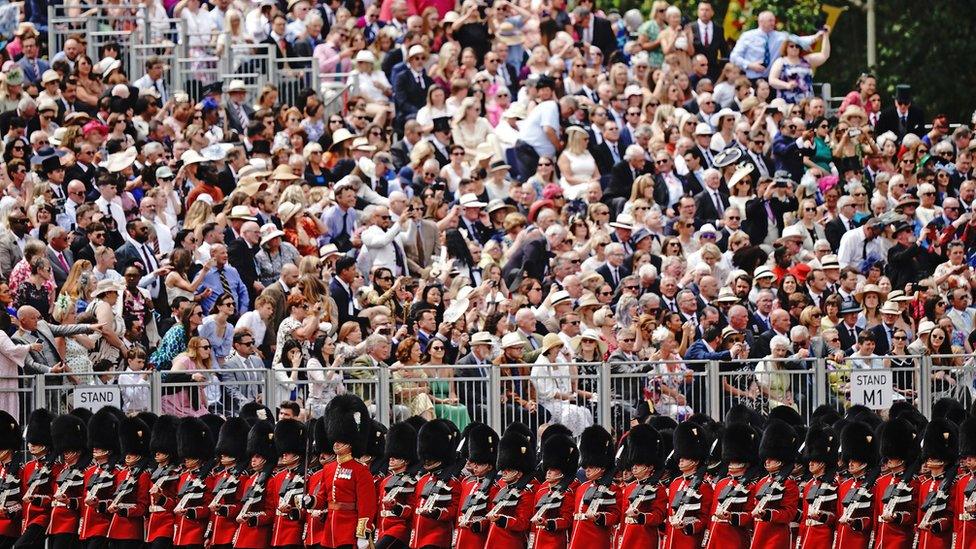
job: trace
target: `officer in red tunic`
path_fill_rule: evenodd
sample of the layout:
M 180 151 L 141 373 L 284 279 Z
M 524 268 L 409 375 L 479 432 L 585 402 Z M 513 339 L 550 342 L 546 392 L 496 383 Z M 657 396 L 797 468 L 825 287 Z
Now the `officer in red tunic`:
M 381 481 L 378 494 L 379 506 L 376 549 L 407 549 L 413 517 L 417 502 L 416 486 L 417 480 L 417 430 L 408 422 L 398 422 L 390 427 L 386 440 L 385 456 L 387 460 L 389 474 Z
M 272 527 L 279 496 L 268 486 L 277 462 L 277 456 L 274 437 L 274 426 L 268 421 L 261 420 L 255 422 L 248 432 L 246 448 L 249 468 L 246 476 L 242 484 L 243 492 L 240 509 L 234 514 L 228 513 L 228 517 L 233 517 L 238 526 L 232 545 L 239 549 L 265 549 L 270 546 Z
M 414 521 L 409 545 L 413 548 L 449 548 L 452 542 L 452 533 L 460 502 L 460 491 L 457 477 L 459 465 L 456 461 L 460 435 L 453 424 L 443 419 L 435 419 L 424 424 L 418 431 L 418 456 L 424 471 L 417 483 L 417 506 L 414 513 Z
M 305 543 L 307 547 L 314 549 L 320 548 L 325 531 L 327 514 L 324 500 L 315 496 L 320 492 L 324 476 L 324 470 L 325 466 L 335 460 L 331 442 L 327 437 L 324 417 L 320 417 L 312 422 L 310 431 L 311 435 L 310 450 L 312 454 L 306 480 L 306 494 L 303 506 L 303 520 L 305 527 Z
M 954 507 L 957 511 L 957 520 L 954 526 L 954 530 L 956 534 L 956 547 L 960 549 L 969 549 L 976 548 L 976 418 L 968 417 L 960 427 L 960 464 L 965 472 L 955 482 L 953 493 Z
M 952 498 L 952 491 L 956 478 L 956 462 L 958 458 L 959 446 L 958 426 L 947 419 L 933 419 L 927 426 L 923 436 L 922 447 L 922 459 L 930 477 L 921 482 L 919 489 L 918 536 L 918 547 L 925 549 L 947 549 L 951 547 L 953 535 L 953 522 L 958 511 Z
M 163 415 L 158 418 L 153 426 L 149 446 L 155 466 L 150 470 L 149 511 L 146 526 L 146 540 L 151 549 L 171 549 L 175 522 L 172 511 L 176 504 L 177 484 L 181 468 L 178 462 L 178 447 L 176 435 L 179 419 L 170 415 Z
M 81 503 L 83 496 L 83 477 L 87 462 L 87 427 L 81 419 L 73 415 L 60 415 L 50 424 L 55 454 L 60 458 L 54 469 L 55 482 L 51 505 L 51 520 L 47 532 L 52 549 L 73 549 L 78 546 L 78 533 Z
M 624 443 L 624 459 L 628 465 L 634 479 L 623 489 L 622 498 L 624 503 L 622 523 L 620 527 L 620 547 L 657 547 L 660 540 L 660 529 L 667 516 L 667 499 L 666 486 L 661 482 L 660 473 L 662 461 L 660 435 L 654 428 L 640 423 L 630 429 Z
M 176 504 L 173 510 L 175 517 L 174 546 L 192 549 L 200 549 L 204 543 L 204 534 L 211 515 L 209 505 L 215 481 L 210 474 L 215 444 L 214 436 L 210 428 L 200 419 L 190 417 L 181 419 L 177 434 L 179 454 L 183 462 L 183 469 L 178 482 Z
M 116 473 L 116 489 L 107 507 L 107 511 L 111 516 L 108 535 L 110 549 L 140 549 L 144 546 L 145 532 L 145 521 L 148 513 L 149 501 L 150 475 L 148 471 L 149 461 L 149 445 L 151 434 L 149 426 L 138 417 L 126 417 L 119 425 L 120 448 L 122 457 L 122 465 Z
M 370 544 L 374 529 L 373 518 L 376 514 L 376 493 L 373 478 L 368 468 L 356 459 L 364 454 L 372 423 L 366 406 L 360 398 L 351 393 L 334 397 L 326 407 L 325 416 L 327 438 L 332 442 L 336 460 L 325 467 L 322 485 L 317 496 L 325 501 L 327 514 L 323 546 L 331 549 L 354 545 L 364 547 Z
M 807 432 L 800 458 L 807 464 L 809 478 L 801 487 L 801 494 L 802 511 L 799 528 L 799 549 L 831 549 L 833 541 L 838 507 L 836 469 L 839 438 L 833 428 L 819 424 L 813 424 Z
M 0 549 L 10 549 L 19 537 L 21 530 L 20 513 L 18 509 L 22 508 L 19 474 L 22 460 L 21 452 L 23 440 L 19 424 L 15 418 L 5 411 L 0 410 Z
M 45 537 L 52 511 L 51 505 L 55 479 L 53 472 L 55 455 L 51 454 L 52 443 L 51 424 L 54 418 L 46 409 L 38 409 L 33 411 L 29 417 L 25 436 L 31 460 L 24 464 L 20 471 L 21 494 L 20 511 L 14 503 L 9 504 L 8 516 L 13 516 L 20 512 L 21 520 L 21 534 L 15 545 L 19 549 L 44 549 Z
M 236 518 L 239 513 L 244 492 L 244 483 L 247 467 L 246 443 L 250 425 L 244 420 L 238 417 L 231 417 L 219 429 L 215 451 L 218 461 L 212 472 L 214 479 L 214 495 L 209 505 L 211 517 L 205 539 L 212 549 L 231 549 L 237 528 Z
M 460 549 L 484 549 L 487 540 L 490 523 L 487 516 L 491 508 L 491 503 L 499 489 L 498 473 L 494 466 L 498 457 L 499 436 L 491 427 L 479 422 L 471 422 L 462 434 L 467 454 L 465 469 L 471 474 L 460 482 L 460 503 L 453 547 Z
M 879 474 L 876 469 L 879 459 L 877 437 L 868 425 L 859 421 L 854 421 L 847 424 L 841 432 L 841 459 L 847 463 L 848 478 L 839 484 L 838 491 L 839 504 L 835 547 L 858 549 L 866 549 L 869 545 L 874 523 L 874 509 L 873 494 L 874 482 Z
M 879 549 L 910 549 L 914 542 L 918 487 L 914 473 L 919 451 L 920 435 L 913 424 L 902 418 L 897 418 L 886 421 L 879 430 L 881 460 L 885 473 L 879 477 L 874 487 L 876 526 L 874 548 Z
M 84 481 L 84 501 L 81 512 L 79 538 L 85 545 L 87 549 L 105 549 L 108 545 L 108 531 L 112 515 L 107 510 L 115 491 L 120 449 L 119 442 L 119 424 L 124 415 L 115 407 L 103 407 L 91 417 L 88 423 L 88 444 L 92 453 L 92 464 L 85 470 Z
M 614 484 L 615 446 L 612 436 L 603 427 L 595 425 L 584 429 L 580 439 L 581 466 L 587 479 L 574 491 L 573 522 L 569 545 L 570 549 L 607 549 L 611 547 L 612 530 L 621 521 L 621 495 Z
M 675 427 L 673 435 L 674 455 L 680 475 L 672 481 L 669 487 L 669 514 L 666 527 L 664 548 L 669 549 L 696 549 L 701 546 L 703 537 L 708 528 L 712 511 L 713 489 L 705 480 L 705 460 L 708 455 L 711 442 L 705 430 L 698 424 L 686 421 Z
M 364 453 L 358 460 L 369 468 L 375 484 L 378 490 L 379 483 L 387 476 L 387 464 L 383 458 L 386 443 L 386 439 L 388 428 L 374 419 L 371 419 L 371 424 Z
M 542 435 L 542 468 L 544 480 L 534 494 L 534 514 L 531 520 L 532 525 L 528 545 L 529 549 L 565 549 L 568 545 L 568 534 L 573 523 L 572 519 L 575 500 L 575 490 L 580 486 L 576 478 L 579 467 L 579 451 L 571 435 L 558 432 L 550 427 Z
M 726 464 L 727 475 L 718 481 L 714 487 L 712 507 L 713 511 L 707 538 L 706 549 L 745 549 L 750 546 L 753 521 L 751 512 L 755 504 L 754 493 L 756 480 L 761 473 L 757 466 L 758 459 L 759 433 L 751 426 L 744 423 L 728 423 L 722 433 L 721 438 L 722 461 Z
M 303 545 L 302 507 L 305 493 L 305 462 L 307 446 L 306 424 L 294 419 L 283 419 L 275 425 L 275 444 L 279 457 L 278 470 L 271 480 L 269 487 L 278 497 L 272 530 L 272 547 L 288 548 L 293 549 Z
M 751 514 L 755 525 L 751 547 L 755 549 L 765 548 L 778 549 L 793 549 L 794 541 L 790 527 L 797 515 L 799 504 L 799 488 L 791 476 L 800 441 L 793 428 L 783 421 L 772 419 L 767 422 L 760 442 L 759 457 L 767 473 L 757 484 L 755 495 L 756 502 Z
M 491 500 L 490 509 L 487 515 L 490 526 L 488 530 L 487 547 L 505 549 L 525 549 L 533 510 L 533 496 L 537 486 L 533 474 L 536 467 L 536 456 L 534 440 L 521 430 L 510 427 L 500 440 L 496 468 L 499 474 L 500 488 Z

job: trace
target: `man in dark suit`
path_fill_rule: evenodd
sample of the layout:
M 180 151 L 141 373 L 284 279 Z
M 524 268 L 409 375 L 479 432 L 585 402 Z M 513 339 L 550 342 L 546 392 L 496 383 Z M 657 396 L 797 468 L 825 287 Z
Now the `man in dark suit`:
M 698 19 L 691 23 L 693 35 L 693 45 L 696 53 L 704 55 L 708 62 L 708 78 L 715 82 L 719 76 L 722 64 L 718 60 L 728 54 L 723 27 L 713 22 L 714 12 L 712 4 L 707 1 L 700 1 L 697 10 Z
M 746 215 L 747 223 L 742 227 L 750 238 L 751 242 L 758 244 L 765 240 L 769 231 L 769 210 L 773 213 L 773 222 L 781 234 L 784 228 L 784 214 L 798 210 L 798 203 L 790 187 L 776 187 L 777 183 L 773 182 L 759 187 L 760 195 L 748 201 L 746 205 Z M 783 174 L 776 179 L 787 180 L 787 174 Z
M 486 332 L 477 332 L 472 337 L 470 344 L 471 351 L 456 362 L 460 368 L 456 371 L 456 377 L 462 378 L 487 379 L 487 368 L 491 367 L 490 359 L 493 342 L 491 335 Z M 458 382 L 457 386 L 458 400 L 467 407 L 470 418 L 477 418 L 486 417 L 487 391 L 486 384 L 475 382 Z
M 870 330 L 874 337 L 875 345 L 874 354 L 880 356 L 886 356 L 892 348 L 894 343 L 894 332 L 899 329 L 895 324 L 900 317 L 901 313 L 896 304 L 892 302 L 885 302 L 882 306 L 880 310 L 882 318 L 882 323 L 874 326 Z
M 789 339 L 789 333 L 791 325 L 790 314 L 784 309 L 776 309 L 770 313 L 770 320 L 771 328 L 755 338 L 755 346 L 751 349 L 750 358 L 764 358 L 769 355 L 771 350 L 770 343 L 773 337 L 780 335 Z
M 606 175 L 611 173 L 613 167 L 618 163 L 622 161 L 625 153 L 626 146 L 620 142 L 620 129 L 615 121 L 609 120 L 603 124 L 602 141 L 595 149 L 594 159 L 601 174 Z
M 336 261 L 335 273 L 330 284 L 330 294 L 337 306 L 339 326 L 349 321 L 358 321 L 359 310 L 355 305 L 351 284 L 357 275 L 356 260 L 348 256 L 344 256 Z
M 798 118 L 786 118 L 782 120 L 780 126 L 780 133 L 774 138 L 772 150 L 776 171 L 786 170 L 794 181 L 799 181 L 805 172 L 803 161 L 803 156 L 812 155 L 813 149 L 812 132 L 802 132 L 802 121 Z
M 254 221 L 246 221 L 241 227 L 241 236 L 228 244 L 229 261 L 232 266 L 237 269 L 242 281 L 247 288 L 250 301 L 249 305 L 253 307 L 254 301 L 263 289 L 263 285 L 259 282 L 255 262 L 255 256 L 261 249 L 259 245 L 261 238 L 259 225 Z
M 602 199 L 611 209 L 614 214 L 622 211 L 624 205 L 630 197 L 634 180 L 641 175 L 651 173 L 647 164 L 644 149 L 638 145 L 630 145 L 625 151 L 624 158 L 611 168 L 611 180 Z
M 909 133 L 922 137 L 925 133 L 925 116 L 923 110 L 912 103 L 911 88 L 907 85 L 898 85 L 896 89 L 895 106 L 884 110 L 880 113 L 875 129 L 875 135 L 880 135 L 888 130 L 896 134 L 899 140 Z
M 512 253 L 503 268 L 503 274 L 509 287 L 515 287 L 523 278 L 530 277 L 540 281 L 543 280 L 548 270 L 549 261 L 553 254 L 550 250 L 556 245 L 561 244 L 565 237 L 565 229 L 558 230 L 552 230 L 552 235 L 542 235 L 525 242 Z
M 410 118 L 415 118 L 416 114 L 426 103 L 427 90 L 433 83 L 423 67 L 424 62 L 427 56 L 427 51 L 422 45 L 413 45 L 408 52 L 407 69 L 398 74 L 393 84 L 393 97 L 396 108 L 398 128 L 402 128 L 406 120 Z
M 721 174 L 717 169 L 711 168 L 705 171 L 703 176 L 704 182 L 704 189 L 699 193 L 695 195 L 696 213 L 696 224 L 713 223 L 717 220 L 723 217 L 725 209 L 729 207 L 729 201 L 727 196 L 720 192 L 721 182 Z
M 51 226 L 48 230 L 47 237 L 49 243 L 46 249 L 46 255 L 50 263 L 57 288 L 62 287 L 73 264 L 74 258 L 69 248 L 69 236 L 64 228 L 57 226 Z
M 413 119 L 408 121 L 404 124 L 403 137 L 391 145 L 390 151 L 392 156 L 394 168 L 399 172 L 400 169 L 410 164 L 410 153 L 414 147 L 421 139 L 420 124 Z
M 283 265 L 278 280 L 268 286 L 261 292 L 261 296 L 267 296 L 272 302 L 273 306 L 271 315 L 266 321 L 267 328 L 264 340 L 261 345 L 268 349 L 274 346 L 279 325 L 288 314 L 286 303 L 287 298 L 291 291 L 297 283 L 299 278 L 299 272 L 297 266 L 291 263 Z
M 857 226 L 853 220 L 856 209 L 852 197 L 848 195 L 844 195 L 839 198 L 837 202 L 837 207 L 838 215 L 825 225 L 825 235 L 833 251 L 837 252 L 841 240 L 844 234 L 850 230 L 854 230 Z
M 157 266 L 152 250 L 145 244 L 148 240 L 148 227 L 142 220 L 137 218 L 127 223 L 126 228 L 129 238 L 126 243 L 115 250 L 116 258 L 116 271 L 123 272 L 129 266 L 138 262 L 143 268 L 144 273 L 152 272 Z
M 624 264 L 626 255 L 623 244 L 613 242 L 606 245 L 605 252 L 607 259 L 606 263 L 596 269 L 596 272 L 602 276 L 606 283 L 610 285 L 612 288 L 616 288 L 624 277 L 629 276 L 632 272 Z
M 768 141 L 768 136 L 763 130 L 759 129 L 750 132 L 748 145 L 743 156 L 743 160 L 749 163 L 754 167 L 751 173 L 754 182 L 763 177 L 770 177 L 774 175 L 775 171 L 775 167 L 773 162 L 765 152 L 764 148 Z
M 857 337 L 861 330 L 856 325 L 857 319 L 861 309 L 859 305 L 852 300 L 842 303 L 839 313 L 843 321 L 836 326 L 840 340 L 841 349 L 848 354 L 853 347 L 857 342 Z

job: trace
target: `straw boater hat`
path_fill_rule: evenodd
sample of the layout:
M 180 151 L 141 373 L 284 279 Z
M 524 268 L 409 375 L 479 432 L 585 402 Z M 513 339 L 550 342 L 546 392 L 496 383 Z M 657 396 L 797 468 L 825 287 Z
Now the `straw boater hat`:
M 106 170 L 110 173 L 118 173 L 124 170 L 128 167 L 132 165 L 136 158 L 138 153 L 135 147 L 130 147 L 122 151 L 116 153 L 110 154 L 105 164 Z
M 594 329 L 586 329 L 581 335 L 574 337 L 571 341 L 571 346 L 574 352 L 578 352 L 584 340 L 591 340 L 596 342 L 598 349 L 598 355 L 603 356 L 607 350 L 607 344 L 601 339 L 598 331 Z
M 275 238 L 284 236 L 284 232 L 279 229 L 272 223 L 267 223 L 260 228 L 261 236 L 260 245 L 263 246 Z
M 564 344 L 562 340 L 558 334 L 550 333 L 545 335 L 541 349 L 541 354 L 545 354 L 552 349 L 558 346 L 563 346 Z
M 238 219 L 246 221 L 255 221 L 258 219 L 252 215 L 249 207 L 242 204 L 233 207 L 230 212 L 227 216 L 228 219 Z
M 93 294 L 93 297 L 98 297 L 105 294 L 121 292 L 125 289 L 120 281 L 116 280 L 102 279 L 104 280 L 99 281 Z
M 887 295 L 878 285 L 874 284 L 865 284 L 861 289 L 857 291 L 853 294 L 855 299 L 859 302 L 863 302 L 863 298 L 866 294 L 870 293 L 874 293 L 878 295 L 880 300 L 884 300 Z
M 302 205 L 300 204 L 289 202 L 285 202 L 280 204 L 277 211 L 279 218 L 282 224 L 286 223 L 303 209 Z

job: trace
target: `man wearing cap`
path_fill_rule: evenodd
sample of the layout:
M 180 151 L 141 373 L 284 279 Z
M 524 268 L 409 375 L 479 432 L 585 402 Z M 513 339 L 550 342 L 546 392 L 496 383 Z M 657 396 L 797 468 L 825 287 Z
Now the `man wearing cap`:
M 487 368 L 491 366 L 490 361 L 494 340 L 488 332 L 477 332 L 472 337 L 470 343 L 470 352 L 457 361 L 458 366 L 463 366 L 456 371 L 457 377 L 463 378 L 486 379 L 488 374 Z M 481 384 L 457 383 L 458 400 L 468 408 L 469 418 L 486 418 L 483 411 L 488 402 L 485 387 Z
M 409 48 L 406 61 L 407 69 L 400 72 L 395 78 L 393 85 L 393 99 L 395 104 L 397 116 L 396 122 L 398 127 L 402 129 L 403 125 L 407 119 L 414 118 L 419 109 L 426 104 L 426 97 L 427 89 L 434 83 L 427 74 L 424 65 L 427 59 L 427 50 L 421 45 L 417 44 Z
M 911 86 L 904 84 L 898 84 L 896 90 L 893 107 L 889 107 L 880 113 L 875 129 L 875 134 L 880 135 L 889 131 L 896 135 L 899 142 L 908 132 L 921 137 L 926 133 L 924 111 L 913 103 Z

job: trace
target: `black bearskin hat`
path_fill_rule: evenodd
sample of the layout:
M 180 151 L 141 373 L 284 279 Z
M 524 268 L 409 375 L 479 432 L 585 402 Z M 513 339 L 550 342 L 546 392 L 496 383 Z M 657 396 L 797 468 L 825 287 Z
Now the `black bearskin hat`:
M 818 423 L 814 423 L 807 432 L 804 443 L 801 458 L 806 462 L 822 462 L 830 466 L 837 462 L 837 456 L 839 440 L 837 434 L 831 426 Z
M 219 433 L 225 421 L 223 418 L 215 414 L 205 414 L 199 417 L 209 428 L 216 441 L 219 437 Z
M 699 424 L 692 422 L 685 421 L 680 424 L 674 429 L 673 436 L 673 445 L 674 455 L 676 459 L 689 459 L 704 462 L 708 456 L 711 444 L 708 432 Z
M 543 436 L 542 449 L 542 467 L 543 471 L 551 469 L 559 470 L 567 477 L 575 477 L 579 467 L 579 462 L 580 456 L 579 451 L 575 443 L 571 437 L 566 435 L 558 433 L 548 437 Z
M 247 436 L 247 444 L 246 451 L 248 457 L 258 455 L 263 457 L 270 462 L 275 462 L 277 457 L 274 432 L 275 430 L 274 425 L 268 421 L 260 420 L 255 423 L 250 429 Z
M 402 421 L 391 426 L 386 437 L 386 442 L 385 455 L 387 459 L 396 458 L 404 460 L 408 463 L 408 467 L 413 465 L 418 461 L 417 452 L 417 433 L 415 428 L 408 422 Z
M 422 462 L 440 462 L 445 466 L 455 461 L 457 451 L 455 435 L 456 429 L 452 423 L 442 419 L 437 419 L 426 422 L 418 431 L 418 456 Z
M 613 468 L 615 460 L 615 445 L 612 436 L 602 426 L 596 425 L 585 428 L 581 435 L 579 446 L 581 457 L 580 466 L 584 468 L 589 467 L 599 467 L 607 469 Z
M 755 428 L 758 432 L 763 426 L 764 420 L 761 414 L 753 408 L 741 403 L 737 403 L 730 408 L 725 417 L 724 424 L 727 426 L 734 423 L 746 424 Z
M 207 461 L 213 458 L 215 442 L 213 434 L 208 426 L 200 418 L 191 417 L 181 418 L 177 432 L 178 452 L 181 459 L 191 458 Z
M 624 442 L 625 461 L 631 466 L 640 465 L 659 467 L 661 460 L 661 437 L 657 430 L 647 424 L 638 424 L 630 429 Z
M 151 432 L 154 427 L 155 423 L 158 419 L 158 417 L 155 413 L 147 411 L 137 413 L 135 417 L 137 417 L 145 423 L 149 428 Z
M 77 417 L 83 421 L 87 428 L 88 423 L 94 414 L 90 409 L 86 408 L 74 408 L 68 413 Z
M 333 454 L 334 452 L 332 441 L 328 439 L 325 418 L 320 416 L 314 423 L 312 430 L 312 453 L 317 454 Z
M 274 437 L 276 449 L 279 455 L 290 453 L 304 456 L 307 448 L 307 436 L 305 424 L 298 420 L 294 419 L 287 419 L 279 421 L 275 424 Z
M 529 426 L 524 423 L 516 421 L 510 424 L 505 430 L 502 436 L 506 435 L 510 432 L 516 432 L 522 434 L 529 441 L 533 455 L 535 455 L 537 450 L 536 445 L 536 434 Z
M 940 460 L 948 464 L 954 463 L 958 459 L 959 445 L 959 434 L 957 425 L 950 420 L 943 418 L 933 418 L 929 423 L 923 435 L 922 450 L 922 458 Z
M 476 422 L 469 425 L 464 438 L 467 451 L 467 460 L 479 464 L 495 464 L 498 459 L 499 447 L 499 442 L 500 438 L 495 430 L 487 425 L 479 422 Z
M 177 432 L 180 421 L 177 417 L 170 415 L 163 415 L 158 418 L 153 427 L 150 442 L 150 450 L 154 453 L 158 452 L 169 455 L 171 459 L 176 459 L 178 455 Z
M 375 420 L 371 420 L 370 430 L 367 434 L 367 441 L 364 455 L 372 456 L 378 458 L 383 456 L 386 443 L 386 439 L 388 428 Z
M 961 425 L 959 431 L 959 455 L 964 457 L 967 456 L 976 456 L 976 418 L 969 416 Z
M 247 421 L 252 426 L 260 421 L 267 421 L 273 424 L 275 422 L 276 418 L 269 408 L 263 405 L 253 401 L 251 401 L 243 405 L 238 416 Z
M 955 398 L 943 397 L 934 403 L 932 409 L 932 419 L 939 419 L 943 418 L 953 422 L 958 426 L 968 417 L 968 415 L 963 405 Z
M 0 410 L 0 450 L 17 450 L 21 449 L 23 442 L 20 427 L 16 419 L 4 410 Z
M 88 447 L 91 449 L 103 449 L 115 454 L 119 454 L 119 433 L 118 428 L 120 420 L 112 410 L 112 407 L 103 407 L 97 411 L 89 421 L 88 426 Z
M 84 451 L 87 447 L 87 427 L 78 417 L 68 414 L 57 416 L 52 422 L 50 428 L 51 437 L 53 440 L 53 451 L 58 454 L 71 451 Z
M 507 470 L 517 470 L 527 474 L 534 472 L 536 465 L 536 457 L 531 440 L 518 430 L 508 429 L 499 442 L 496 468 L 500 471 Z
M 823 425 L 831 425 L 841 418 L 841 416 L 837 410 L 833 406 L 826 404 L 822 404 L 815 409 L 812 413 L 810 423 L 811 427 L 815 423 L 819 423 Z
M 848 424 L 841 433 L 841 457 L 845 462 L 855 461 L 865 463 L 870 467 L 878 463 L 879 457 L 878 451 L 879 443 L 878 438 L 868 424 L 859 421 L 855 421 Z
M 25 435 L 26 441 L 30 444 L 39 445 L 48 447 L 52 446 L 51 422 L 53 422 L 54 416 L 46 409 L 40 408 L 32 411 L 28 419 L 27 428 Z
M 902 418 L 894 418 L 884 422 L 878 431 L 880 442 L 880 456 L 885 459 L 897 459 L 909 464 L 917 459 L 920 447 L 920 435 L 912 423 Z
M 372 426 L 372 421 L 365 403 L 356 395 L 347 393 L 333 398 L 328 404 L 324 414 L 328 439 L 333 443 L 342 443 L 351 445 L 353 457 L 359 457 L 365 454 L 369 430 Z
M 144 421 L 136 417 L 127 417 L 120 423 L 118 428 L 120 443 L 121 455 L 137 455 L 145 457 L 148 456 L 151 431 Z
M 748 423 L 732 423 L 726 425 L 722 435 L 722 449 L 721 460 L 727 463 L 747 463 L 754 464 L 758 463 L 759 433 Z
M 231 417 L 221 426 L 218 435 L 215 451 L 216 455 L 225 455 L 233 458 L 240 464 L 247 459 L 246 450 L 247 435 L 250 428 L 246 420 L 239 417 Z
M 761 437 L 759 448 L 759 456 L 761 460 L 771 459 L 780 461 L 784 463 L 792 463 L 796 460 L 798 448 L 800 441 L 793 427 L 786 422 L 776 419 L 769 419 Z

